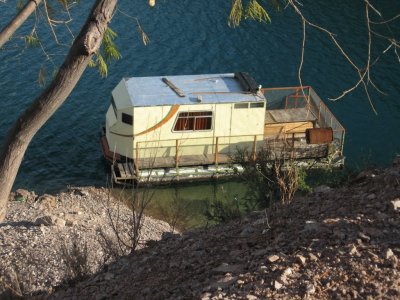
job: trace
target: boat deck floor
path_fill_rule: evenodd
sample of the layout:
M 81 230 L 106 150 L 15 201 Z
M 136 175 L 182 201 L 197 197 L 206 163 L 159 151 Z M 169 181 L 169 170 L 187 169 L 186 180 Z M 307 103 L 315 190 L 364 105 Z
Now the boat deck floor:
M 139 169 L 162 168 L 168 167 L 173 168 L 177 166 L 183 167 L 184 166 L 191 166 L 206 165 L 215 164 L 215 154 L 209 154 L 207 155 L 186 155 L 178 157 L 178 165 L 176 161 L 175 157 L 165 157 L 149 158 L 145 158 L 139 159 L 138 165 Z M 226 154 L 218 154 L 218 164 L 227 164 L 230 160 L 230 156 Z
M 313 115 L 311 111 L 304 107 L 304 108 L 279 109 L 273 110 L 267 110 L 265 114 L 265 124 L 283 123 L 296 122 L 313 122 L 318 119 Z

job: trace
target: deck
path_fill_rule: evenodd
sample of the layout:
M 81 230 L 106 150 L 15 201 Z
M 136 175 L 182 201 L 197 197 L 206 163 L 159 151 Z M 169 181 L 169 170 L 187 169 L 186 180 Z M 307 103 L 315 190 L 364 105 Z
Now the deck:
M 316 124 L 316 118 L 310 111 L 305 108 L 293 108 L 291 109 L 286 109 L 266 110 L 265 117 L 264 138 L 269 139 L 276 139 L 299 138 L 305 138 L 305 134 L 306 130 L 310 128 L 314 128 Z
M 228 164 L 231 160 L 229 155 L 219 153 L 216 160 L 215 154 L 203 155 L 189 155 L 179 156 L 177 161 L 175 157 L 168 157 L 146 158 L 139 158 L 137 165 L 139 169 L 143 169 L 160 168 L 162 167 L 173 168 L 177 167 L 190 166 L 209 165 L 218 163 L 219 164 Z

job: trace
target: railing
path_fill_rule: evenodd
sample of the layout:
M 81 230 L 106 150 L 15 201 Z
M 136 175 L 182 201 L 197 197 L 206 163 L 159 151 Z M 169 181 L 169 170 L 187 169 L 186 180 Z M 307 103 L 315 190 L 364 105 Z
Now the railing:
M 236 147 L 241 146 L 246 149 L 251 149 L 251 155 L 254 160 L 256 156 L 258 144 L 264 143 L 264 134 L 258 134 L 256 135 L 245 135 L 227 136 L 205 137 L 158 140 L 136 142 L 134 150 L 135 152 L 135 167 L 137 172 L 141 168 L 140 161 L 143 158 L 140 154 L 141 151 L 156 152 L 149 156 L 145 155 L 147 159 L 155 159 L 158 157 L 157 153 L 166 150 L 173 150 L 170 156 L 175 158 L 175 168 L 179 167 L 179 159 L 182 155 L 180 153 L 183 148 L 191 148 L 193 152 L 193 147 L 200 147 L 213 146 L 206 154 L 208 156 L 212 156 L 210 163 L 217 165 L 220 161 L 220 155 L 230 155 L 232 146 Z M 197 154 L 186 154 L 189 155 L 195 155 Z M 196 155 L 203 155 L 205 153 Z
M 311 86 L 304 86 L 303 87 L 265 88 L 262 91 L 267 99 L 267 110 L 280 109 L 300 108 L 304 107 L 313 114 L 316 119 L 317 126 L 321 128 L 332 127 L 334 139 L 338 144 L 338 148 L 341 153 L 343 152 L 345 133 L 345 129 L 314 90 Z

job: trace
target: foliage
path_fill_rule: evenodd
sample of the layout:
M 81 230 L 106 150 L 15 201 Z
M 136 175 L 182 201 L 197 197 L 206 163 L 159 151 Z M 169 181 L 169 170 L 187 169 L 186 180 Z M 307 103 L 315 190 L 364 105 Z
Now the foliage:
M 228 21 L 228 25 L 232 27 L 239 26 L 240 22 L 241 22 L 242 18 L 255 20 L 259 22 L 266 22 L 270 23 L 271 21 L 270 17 L 266 10 L 258 3 L 258 0 L 249 0 L 245 9 L 245 13 L 243 15 L 243 5 L 242 0 L 232 0 L 232 6 Z M 273 1 L 276 6 L 278 1 Z
M 290 153 L 283 150 L 278 154 L 270 149 L 266 148 L 259 151 L 255 159 L 245 150 L 238 150 L 233 160 L 239 163 L 244 167 L 244 171 L 241 176 L 249 186 L 248 194 L 248 198 L 252 199 L 257 202 L 257 208 L 265 208 L 277 202 L 284 204 L 289 204 L 293 198 L 297 190 L 310 193 L 311 189 L 306 180 L 307 174 L 305 170 L 297 166 L 295 160 Z
M 61 255 L 62 261 L 65 265 L 66 277 L 66 281 L 69 283 L 78 282 L 86 278 L 90 273 L 89 253 L 86 241 L 82 241 L 77 233 L 73 233 L 69 242 L 65 241 L 64 242 L 59 250 Z
M 241 217 L 242 212 L 241 207 L 241 203 L 240 199 L 236 196 L 230 199 L 226 198 L 215 198 L 210 202 L 209 206 L 206 211 L 205 214 L 208 220 L 217 223 L 223 223 Z
M 40 45 L 40 42 L 36 34 L 34 33 L 32 33 L 24 37 L 25 43 L 27 47 L 36 47 Z
M 108 73 L 108 67 L 107 62 L 110 62 L 114 60 L 118 60 L 122 57 L 118 50 L 118 49 L 114 41 L 117 35 L 109 26 L 106 31 L 102 42 L 101 49 L 95 53 L 94 57 L 90 60 L 88 66 L 91 67 L 97 67 L 101 77 L 107 77 Z
M 358 173 L 357 169 L 353 168 L 346 167 L 343 169 L 336 169 L 332 168 L 324 169 L 313 169 L 307 171 L 307 177 L 306 184 L 313 187 L 324 185 L 334 188 L 340 187 L 351 181 L 351 179 L 355 177 Z

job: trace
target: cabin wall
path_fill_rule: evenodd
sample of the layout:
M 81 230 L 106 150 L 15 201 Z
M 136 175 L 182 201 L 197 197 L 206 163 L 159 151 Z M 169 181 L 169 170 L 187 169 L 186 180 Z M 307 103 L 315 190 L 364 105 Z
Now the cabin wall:
M 232 145 L 228 148 L 230 153 L 235 153 L 238 149 L 252 151 L 255 143 L 256 149 L 258 149 L 263 145 L 264 141 L 263 137 L 264 131 L 265 103 L 263 103 L 264 106 L 253 107 L 254 102 L 251 102 L 247 108 L 237 108 L 234 103 L 231 106 L 232 111 L 231 115 L 230 134 L 231 136 L 229 140 Z M 256 103 L 261 105 L 261 102 Z
M 126 87 L 125 79 L 122 79 L 112 92 L 112 96 L 116 105 L 118 110 L 126 108 L 132 107 L 132 102 L 131 102 L 129 94 Z
M 131 107 L 125 108 L 117 111 L 117 119 L 115 116 L 114 110 L 111 104 L 106 115 L 106 135 L 110 150 L 111 151 L 119 154 L 129 158 L 133 158 L 133 150 L 132 146 L 133 136 L 133 126 L 122 122 L 122 113 L 133 116 L 133 108 Z
M 135 115 L 134 132 L 135 138 L 134 143 L 135 153 L 141 158 L 168 157 L 175 157 L 178 144 L 178 155 L 206 155 L 214 153 L 214 142 L 215 114 L 213 114 L 213 122 L 211 130 L 199 131 L 186 131 L 174 132 L 174 126 L 180 112 L 201 111 L 215 111 L 215 104 L 199 104 L 195 105 L 167 106 L 143 107 L 137 107 L 134 109 Z
M 182 105 L 177 108 L 172 106 L 140 107 L 134 108 L 135 117 L 134 118 L 134 155 L 140 158 L 169 157 L 174 157 L 177 155 L 176 151 L 178 148 L 178 156 L 199 155 L 215 155 L 217 137 L 218 139 L 218 152 L 222 154 L 233 154 L 239 148 L 253 149 L 255 135 L 257 139 L 257 147 L 261 146 L 263 134 L 265 109 L 264 107 L 241 109 L 235 109 L 233 103 L 204 104 Z M 186 131 L 174 132 L 174 126 L 180 112 L 192 112 L 195 111 L 213 111 L 212 129 L 203 131 Z

